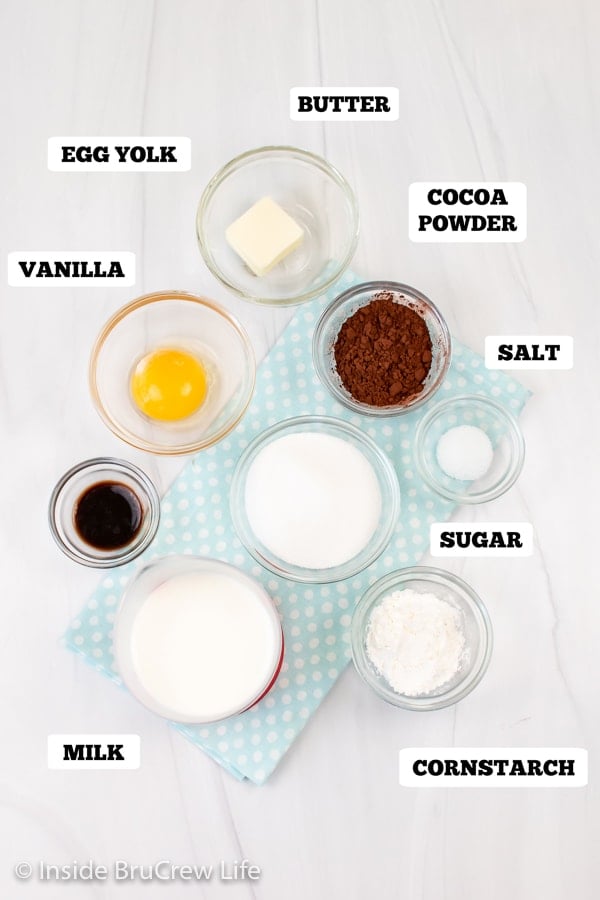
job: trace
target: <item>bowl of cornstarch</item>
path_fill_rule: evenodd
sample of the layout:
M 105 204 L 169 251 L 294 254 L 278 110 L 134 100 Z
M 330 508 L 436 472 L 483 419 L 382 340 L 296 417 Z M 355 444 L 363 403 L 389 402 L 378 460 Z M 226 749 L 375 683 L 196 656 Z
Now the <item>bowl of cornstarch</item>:
M 276 574 L 300 582 L 327 583 L 348 578 L 370 565 L 381 553 L 390 540 L 399 513 L 400 491 L 395 471 L 388 457 L 363 431 L 343 421 L 319 416 L 303 416 L 285 420 L 268 429 L 251 442 L 240 458 L 233 477 L 230 496 L 232 518 L 240 540 L 259 563 Z
M 355 608 L 351 634 L 353 661 L 360 676 L 381 698 L 396 706 L 412 710 L 434 710 L 453 705 L 471 692 L 482 679 L 490 661 L 493 641 L 491 622 L 482 601 L 467 583 L 449 572 L 429 567 L 412 567 L 389 574 L 375 582 L 366 592 Z

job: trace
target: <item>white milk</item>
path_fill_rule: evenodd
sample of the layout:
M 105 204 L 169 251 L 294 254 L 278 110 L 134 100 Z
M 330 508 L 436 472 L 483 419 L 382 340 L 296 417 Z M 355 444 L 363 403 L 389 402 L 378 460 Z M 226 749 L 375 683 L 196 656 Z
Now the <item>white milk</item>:
M 263 692 L 274 674 L 281 648 L 281 632 L 268 605 L 269 601 L 248 583 L 230 574 L 200 571 L 170 577 L 151 592 L 140 607 L 132 623 L 130 654 L 134 671 L 145 692 L 173 718 L 199 722 L 216 720 L 244 709 Z

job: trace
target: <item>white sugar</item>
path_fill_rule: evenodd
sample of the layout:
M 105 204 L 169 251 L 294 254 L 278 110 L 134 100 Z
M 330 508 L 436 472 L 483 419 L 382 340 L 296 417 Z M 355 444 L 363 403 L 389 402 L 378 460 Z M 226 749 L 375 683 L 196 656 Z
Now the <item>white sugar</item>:
M 363 550 L 377 529 L 382 509 L 382 498 L 377 476 L 370 462 L 356 446 L 341 438 L 319 432 L 303 432 L 283 436 L 272 441 L 260 451 L 249 467 L 245 492 L 246 513 L 253 532 L 269 551 L 288 564 L 311 569 L 327 569 L 347 562 Z

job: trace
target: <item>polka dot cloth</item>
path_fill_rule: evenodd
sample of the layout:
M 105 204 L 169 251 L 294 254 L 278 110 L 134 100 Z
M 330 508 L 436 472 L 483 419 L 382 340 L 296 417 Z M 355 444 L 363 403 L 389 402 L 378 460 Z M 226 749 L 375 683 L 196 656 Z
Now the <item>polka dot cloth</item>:
M 350 658 L 349 630 L 353 606 L 369 584 L 392 570 L 415 564 L 428 548 L 430 522 L 447 519 L 454 505 L 430 492 L 418 478 L 413 457 L 414 430 L 423 411 L 381 421 L 355 415 L 334 402 L 315 374 L 311 354 L 313 329 L 322 310 L 340 291 L 361 280 L 349 272 L 323 297 L 302 306 L 259 369 L 255 395 L 250 409 L 236 430 L 218 445 L 191 458 L 163 499 L 161 525 L 152 546 L 132 564 L 109 572 L 64 637 L 68 647 L 84 656 L 98 671 L 119 683 L 113 660 L 111 641 L 113 624 L 123 588 L 135 570 L 155 556 L 173 553 L 199 554 L 230 562 L 261 581 L 275 600 L 282 618 L 286 645 L 285 662 L 274 689 L 260 703 L 245 713 L 210 726 L 172 726 L 238 778 L 264 783 L 335 682 Z M 395 461 L 402 497 L 401 515 L 392 540 L 376 562 L 358 576 L 330 585 L 303 585 L 277 577 L 262 568 L 247 553 L 234 533 L 228 506 L 228 489 L 238 456 L 254 436 L 280 420 L 300 414 L 331 415 L 351 422 L 365 430 Z M 518 415 L 529 393 L 511 378 L 498 371 L 487 371 L 482 358 L 454 341 L 452 362 L 438 398 L 467 393 L 490 395 Z

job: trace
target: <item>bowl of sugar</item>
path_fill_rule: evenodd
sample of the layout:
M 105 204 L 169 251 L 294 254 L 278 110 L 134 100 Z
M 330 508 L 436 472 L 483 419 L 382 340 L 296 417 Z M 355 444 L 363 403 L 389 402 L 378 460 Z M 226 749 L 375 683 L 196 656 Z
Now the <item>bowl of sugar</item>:
M 486 608 L 476 593 L 465 581 L 446 571 L 430 567 L 413 567 L 388 574 L 369 587 L 354 609 L 351 630 L 351 642 L 354 665 L 361 678 L 378 696 L 394 706 L 417 711 L 437 710 L 452 705 L 467 696 L 481 681 L 489 664 L 493 642 L 492 627 Z
M 260 583 L 236 568 L 220 561 L 190 555 L 159 558 L 140 570 L 127 587 L 119 611 L 115 627 L 114 650 L 118 672 L 131 693 L 150 710 L 173 721 L 196 724 L 218 721 L 249 709 L 267 694 L 275 682 L 283 662 L 283 633 L 275 604 Z
M 230 497 L 232 519 L 240 540 L 259 563 L 274 573 L 300 582 L 327 583 L 348 578 L 370 565 L 381 553 L 391 538 L 400 509 L 400 491 L 396 474 L 389 459 L 372 440 L 356 427 L 340 420 L 317 416 L 303 416 L 282 421 L 257 437 L 244 451 L 234 472 Z
M 457 503 L 476 504 L 493 500 L 505 493 L 517 480 L 524 463 L 525 447 L 523 436 L 515 417 L 499 403 L 482 395 L 465 395 L 446 400 L 433 406 L 420 420 L 415 437 L 415 454 L 417 469 L 428 486 L 438 494 Z

